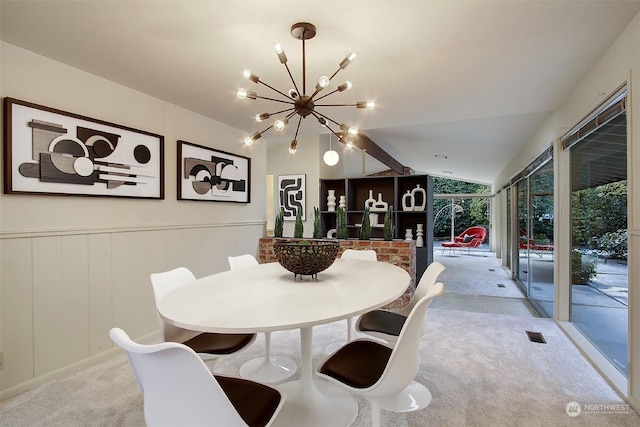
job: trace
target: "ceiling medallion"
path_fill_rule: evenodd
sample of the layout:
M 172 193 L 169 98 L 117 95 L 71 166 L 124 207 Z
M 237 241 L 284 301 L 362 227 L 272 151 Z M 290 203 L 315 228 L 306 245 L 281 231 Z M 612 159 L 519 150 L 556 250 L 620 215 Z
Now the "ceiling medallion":
M 318 104 L 319 101 L 337 92 L 344 92 L 352 87 L 352 83 L 348 80 L 330 92 L 318 97 L 321 92 L 328 87 L 334 77 L 356 59 L 357 55 L 353 52 L 339 64 L 338 68 L 330 77 L 322 76 L 318 79 L 313 92 L 309 94 L 306 87 L 306 60 L 305 41 L 313 38 L 316 34 L 316 27 L 312 24 L 303 22 L 292 25 L 291 30 L 292 37 L 302 41 L 302 92 L 297 84 L 287 64 L 287 56 L 279 43 L 274 47 L 280 61 L 285 67 L 291 79 L 293 86 L 286 94 L 264 82 L 256 75 L 245 69 L 243 76 L 256 84 L 261 84 L 279 94 L 282 99 L 259 96 L 256 92 L 238 89 L 237 96 L 241 99 L 263 99 L 290 105 L 290 107 L 276 112 L 257 114 L 254 119 L 258 122 L 263 122 L 274 116 L 281 115 L 268 127 L 245 138 L 245 144 L 250 145 L 271 128 L 280 131 L 284 130 L 292 118 L 297 115 L 298 119 L 295 135 L 289 146 L 289 152 L 294 153 L 297 148 L 297 137 L 302 119 L 311 116 L 315 117 L 321 125 L 328 128 L 338 139 L 342 141 L 342 133 L 338 133 L 332 129 L 329 123 L 333 123 L 349 136 L 354 136 L 358 135 L 358 129 L 345 123 L 339 123 L 319 111 L 319 107 L 351 106 L 361 109 L 374 109 L 374 101 L 360 101 L 353 104 Z

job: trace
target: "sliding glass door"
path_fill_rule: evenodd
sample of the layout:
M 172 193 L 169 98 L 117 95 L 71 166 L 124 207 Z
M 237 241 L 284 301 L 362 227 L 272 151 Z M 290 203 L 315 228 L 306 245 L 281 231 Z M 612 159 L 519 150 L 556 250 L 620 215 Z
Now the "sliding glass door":
M 570 320 L 591 343 L 624 375 L 628 377 L 628 285 L 627 252 L 627 141 L 626 114 L 622 113 L 578 142 L 570 148 L 571 166 L 571 222 L 572 244 L 571 271 L 572 275 Z
M 518 229 L 511 231 L 518 246 L 518 255 L 513 268 L 517 280 L 528 299 L 540 313 L 549 317 L 553 317 L 554 291 L 554 200 L 553 185 L 554 179 L 552 159 L 550 157 L 538 162 L 529 169 L 516 184 Z

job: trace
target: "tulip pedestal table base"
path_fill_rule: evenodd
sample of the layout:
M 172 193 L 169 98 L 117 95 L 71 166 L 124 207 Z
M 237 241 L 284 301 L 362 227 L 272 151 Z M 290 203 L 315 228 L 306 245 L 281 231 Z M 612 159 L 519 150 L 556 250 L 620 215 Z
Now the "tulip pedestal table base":
M 358 413 L 358 407 L 357 402 L 353 396 L 343 388 L 325 381 L 313 378 L 312 361 L 312 327 L 300 328 L 301 342 L 301 379 L 276 386 L 279 390 L 286 393 L 287 397 L 281 411 L 274 421 L 273 427 L 279 426 L 288 427 L 297 425 L 307 427 L 348 426 L 354 422 Z

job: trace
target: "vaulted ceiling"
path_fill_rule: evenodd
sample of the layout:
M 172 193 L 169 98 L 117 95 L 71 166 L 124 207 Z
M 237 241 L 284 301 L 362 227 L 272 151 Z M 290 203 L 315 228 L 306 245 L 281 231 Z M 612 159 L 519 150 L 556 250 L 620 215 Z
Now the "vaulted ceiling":
M 319 1 L 313 0 L 279 1 L 0 1 L 0 36 L 2 40 L 148 94 L 250 133 L 266 128 L 252 119 L 257 112 L 274 112 L 273 104 L 266 101 L 242 102 L 235 97 L 236 88 L 245 87 L 267 97 L 275 95 L 263 86 L 256 86 L 241 77 L 243 69 L 250 69 L 268 84 L 286 92 L 291 87 L 290 78 L 274 52 L 273 45 L 280 41 L 289 59 L 288 65 L 297 81 L 301 81 L 301 43 L 290 36 L 290 27 L 294 22 L 309 21 L 317 27 L 317 36 L 306 42 L 307 79 L 314 83 L 319 75 L 333 73 L 346 54 L 357 51 L 359 58 L 336 77 L 337 84 L 351 79 L 354 88 L 326 99 L 339 104 L 371 99 L 377 103 L 373 111 L 335 106 L 325 112 L 334 120 L 353 124 L 405 166 L 421 172 L 490 184 L 545 120 L 563 101 L 640 10 L 640 1 Z M 327 133 L 313 118 L 302 122 L 300 136 Z M 277 138 L 291 139 L 296 127 L 292 126 L 282 135 L 269 131 L 258 143 Z

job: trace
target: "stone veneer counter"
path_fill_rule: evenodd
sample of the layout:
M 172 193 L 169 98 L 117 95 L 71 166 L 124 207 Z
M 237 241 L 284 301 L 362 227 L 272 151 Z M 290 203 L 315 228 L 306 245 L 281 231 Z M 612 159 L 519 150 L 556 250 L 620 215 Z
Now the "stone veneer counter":
M 388 309 L 396 310 L 408 304 L 416 284 L 416 250 L 415 241 L 395 240 L 390 241 L 378 240 L 347 240 L 337 239 L 340 244 L 339 257 L 345 249 L 367 250 L 371 249 L 376 251 L 378 261 L 391 263 L 402 268 L 409 273 L 411 280 L 410 285 L 404 295 L 394 302 L 384 307 Z M 273 244 L 274 238 L 261 238 L 259 241 L 259 255 L 258 259 L 260 263 L 277 262 L 273 249 Z M 284 240 L 288 238 L 278 238 Z

